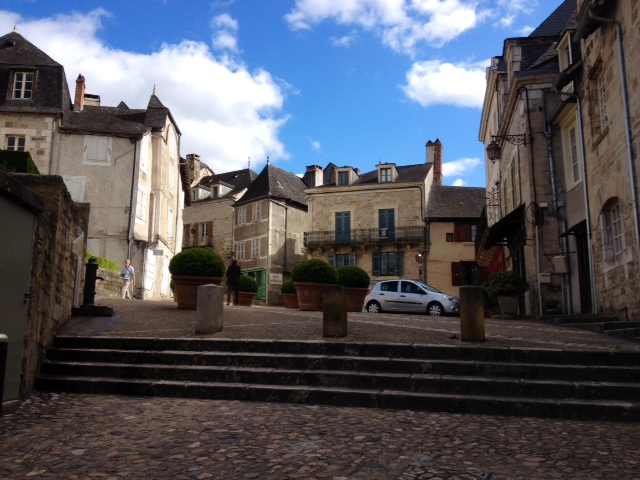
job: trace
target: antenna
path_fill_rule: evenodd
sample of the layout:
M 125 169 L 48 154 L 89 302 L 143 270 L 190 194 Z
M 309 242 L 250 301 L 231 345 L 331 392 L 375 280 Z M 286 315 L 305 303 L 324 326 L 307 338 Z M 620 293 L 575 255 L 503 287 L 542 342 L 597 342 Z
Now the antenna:
M 250 169 L 251 163 L 250 157 L 248 157 L 248 169 Z
M 267 163 L 269 166 L 270 162 L 270 158 L 268 155 L 266 159 L 267 159 Z

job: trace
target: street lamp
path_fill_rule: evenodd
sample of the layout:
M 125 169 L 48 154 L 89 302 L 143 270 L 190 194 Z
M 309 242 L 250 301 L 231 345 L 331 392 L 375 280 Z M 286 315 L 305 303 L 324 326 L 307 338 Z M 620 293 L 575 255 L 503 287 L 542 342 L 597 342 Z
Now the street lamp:
M 489 159 L 493 162 L 501 158 L 501 147 L 496 140 L 505 140 L 510 143 L 514 145 L 527 145 L 527 141 L 526 134 L 517 134 L 515 135 L 491 136 L 492 141 L 486 148 L 487 154 Z

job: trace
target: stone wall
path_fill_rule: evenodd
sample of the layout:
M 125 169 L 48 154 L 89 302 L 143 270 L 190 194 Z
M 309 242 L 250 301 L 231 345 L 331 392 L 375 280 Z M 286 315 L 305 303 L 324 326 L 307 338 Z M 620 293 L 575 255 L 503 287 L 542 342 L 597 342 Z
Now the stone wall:
M 0 126 L 0 136 L 11 135 L 24 135 L 26 140 L 26 146 L 41 174 L 48 174 L 50 169 L 51 148 L 54 128 L 55 116 L 51 115 L 16 113 L 11 113 L 3 112 L 2 119 Z M 6 144 L 3 137 L 2 145 Z
M 123 283 L 119 273 L 112 270 L 101 268 L 99 268 L 97 274 L 98 276 L 103 278 L 103 280 L 98 279 L 96 283 L 96 299 L 120 298 L 121 294 L 121 288 Z
M 35 232 L 30 293 L 24 342 L 24 352 L 20 390 L 21 399 L 32 390 L 36 373 L 43 358 L 46 348 L 50 345 L 55 334 L 71 315 L 72 308 L 80 305 L 82 301 L 84 270 L 84 260 L 86 253 L 86 234 L 88 230 L 89 204 L 73 203 L 61 177 L 57 176 L 21 174 L 11 174 L 15 179 L 24 184 L 43 198 L 45 209 L 38 217 Z

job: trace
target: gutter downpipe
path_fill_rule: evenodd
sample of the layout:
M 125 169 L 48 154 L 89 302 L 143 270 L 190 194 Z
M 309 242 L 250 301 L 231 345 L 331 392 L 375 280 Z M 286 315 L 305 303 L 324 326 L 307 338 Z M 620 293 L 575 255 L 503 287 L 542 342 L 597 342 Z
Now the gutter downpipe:
M 634 164 L 631 135 L 630 116 L 628 102 L 628 90 L 626 80 L 626 69 L 623 49 L 621 25 L 618 21 L 598 16 L 594 14 L 592 8 L 588 8 L 588 16 L 595 21 L 611 25 L 615 25 L 620 66 L 621 82 L 627 144 L 627 149 L 631 179 L 632 199 L 635 225 L 636 229 L 637 253 L 640 257 L 640 213 L 638 209 L 637 188 L 637 175 Z
M 134 147 L 132 167 L 132 178 L 130 194 L 129 217 L 128 227 L 127 232 L 127 258 L 131 259 L 132 228 L 132 224 L 135 217 L 133 213 L 134 211 L 134 194 L 136 179 L 137 161 L 138 139 L 133 139 Z

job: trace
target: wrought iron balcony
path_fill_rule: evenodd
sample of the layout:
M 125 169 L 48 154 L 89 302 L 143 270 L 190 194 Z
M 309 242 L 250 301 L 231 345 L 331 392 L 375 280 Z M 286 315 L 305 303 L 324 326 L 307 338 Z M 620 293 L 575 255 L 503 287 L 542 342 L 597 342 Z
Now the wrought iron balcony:
M 406 227 L 384 228 L 354 229 L 342 231 L 313 231 L 304 233 L 304 245 L 309 248 L 329 246 L 348 245 L 376 245 L 388 243 L 405 244 L 415 244 L 424 242 L 425 228 L 418 226 L 410 226 Z

